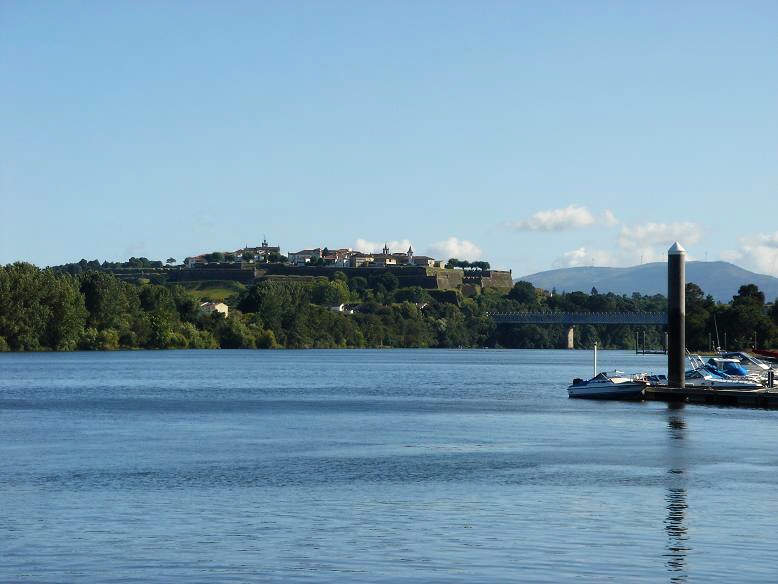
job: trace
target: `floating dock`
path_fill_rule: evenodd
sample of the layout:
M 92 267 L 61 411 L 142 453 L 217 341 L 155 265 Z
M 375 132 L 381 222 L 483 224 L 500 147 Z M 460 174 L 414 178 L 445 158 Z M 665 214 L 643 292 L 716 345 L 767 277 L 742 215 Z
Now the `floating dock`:
M 654 386 L 644 389 L 644 399 L 651 401 L 660 401 L 699 404 L 704 404 L 773 409 L 778 407 L 778 388 L 769 388 L 754 390 L 699 388 L 686 387 L 682 389 L 663 386 Z
M 767 386 L 759 389 L 716 388 L 710 387 L 687 387 L 685 378 L 686 340 L 685 330 L 686 312 L 685 288 L 686 284 L 685 272 L 686 250 L 676 241 L 668 251 L 668 301 L 666 347 L 668 369 L 667 385 L 653 385 L 643 389 L 643 399 L 651 401 L 659 401 L 696 404 L 705 404 L 769 409 L 778 408 L 778 390 L 775 386 L 772 372 L 768 375 Z M 595 345 L 594 373 L 596 377 L 596 343 Z M 618 392 L 614 392 L 612 399 L 619 399 Z M 636 335 L 636 353 L 639 339 Z M 591 395 L 591 399 L 603 396 Z

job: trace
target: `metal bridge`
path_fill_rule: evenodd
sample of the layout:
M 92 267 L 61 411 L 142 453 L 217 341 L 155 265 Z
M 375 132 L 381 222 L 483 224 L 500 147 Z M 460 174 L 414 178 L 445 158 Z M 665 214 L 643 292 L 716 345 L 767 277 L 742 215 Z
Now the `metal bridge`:
M 503 313 L 489 313 L 496 324 L 557 324 L 569 326 L 587 324 L 623 324 L 646 325 L 667 325 L 667 313 L 663 312 L 505 312 Z
M 576 325 L 592 324 L 664 325 L 668 323 L 667 313 L 662 312 L 526 312 L 506 312 L 502 313 L 489 313 L 495 324 L 555 324 L 564 326 L 568 328 L 567 337 L 567 347 L 570 349 L 574 348 L 574 329 Z

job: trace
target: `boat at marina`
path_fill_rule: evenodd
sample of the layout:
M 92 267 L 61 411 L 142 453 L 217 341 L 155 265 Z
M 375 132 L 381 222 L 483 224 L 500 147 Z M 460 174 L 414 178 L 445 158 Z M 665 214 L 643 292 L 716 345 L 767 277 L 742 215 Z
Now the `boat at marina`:
M 568 389 L 568 395 L 572 398 L 605 399 L 642 399 L 644 390 L 649 384 L 644 374 L 627 375 L 619 371 L 601 372 L 589 380 L 575 379 Z
M 602 399 L 616 399 L 620 400 L 631 399 L 643 399 L 643 391 L 649 384 L 646 374 L 625 375 L 622 371 L 603 372 L 597 373 L 597 344 L 595 343 L 593 349 L 593 377 L 587 381 L 576 377 L 568 388 L 568 394 L 570 398 Z
M 745 377 L 749 375 L 748 369 L 741 364 L 739 359 L 727 357 L 713 357 L 709 358 L 706 365 L 716 369 L 718 371 L 720 371 L 727 375 L 741 377 Z
M 718 389 L 749 391 L 763 390 L 766 384 L 760 373 L 753 373 L 741 361 L 742 355 L 714 356 L 705 361 L 699 355 L 689 354 L 687 358 L 689 367 L 685 372 L 685 386 L 689 388 Z M 581 379 L 574 379 L 572 384 L 567 388 L 569 397 L 574 398 L 599 399 L 644 399 L 646 387 L 662 388 L 668 385 L 667 377 L 661 374 L 651 375 L 644 373 L 626 374 L 620 371 L 607 371 L 597 372 L 597 350 L 595 345 L 594 352 L 593 377 L 587 380 Z M 758 360 L 751 358 L 753 362 L 747 362 L 761 372 Z
M 741 366 L 746 369 L 749 375 L 756 375 L 761 378 L 765 378 L 772 367 L 763 361 L 745 352 L 737 351 L 724 351 L 720 354 L 722 358 L 729 359 L 737 359 Z
M 685 376 L 685 386 L 699 388 L 726 389 L 753 390 L 763 389 L 765 387 L 759 382 L 747 379 L 738 379 L 727 377 L 718 376 L 711 372 L 706 370 L 693 370 L 686 371 Z
M 764 385 L 759 377 L 746 375 L 734 374 L 743 372 L 747 373 L 746 369 L 739 365 L 736 359 L 712 358 L 705 363 L 700 356 L 691 354 L 687 357 L 691 368 L 685 372 L 685 385 L 688 387 L 722 389 L 754 390 L 763 389 Z M 729 366 L 730 374 L 719 368 L 719 364 L 723 367 Z

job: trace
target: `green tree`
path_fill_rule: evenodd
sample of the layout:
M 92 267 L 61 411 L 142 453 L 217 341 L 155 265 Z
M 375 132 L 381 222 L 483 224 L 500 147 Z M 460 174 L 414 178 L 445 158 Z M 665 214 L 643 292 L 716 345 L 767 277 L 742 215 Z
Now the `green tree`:
M 273 349 L 278 348 L 278 344 L 276 340 L 275 336 L 272 330 L 265 330 L 256 337 L 255 341 L 255 345 L 257 349 Z
M 462 268 L 469 266 L 469 262 L 460 260 L 456 258 L 450 258 L 447 262 L 445 266 L 447 269 Z
M 225 254 L 222 252 L 215 251 L 217 252 L 212 252 L 203 256 L 206 261 L 211 262 L 221 263 L 225 261 Z
M 760 291 L 758 287 L 754 284 L 747 284 L 740 287 L 738 291 L 738 294 L 733 297 L 733 305 L 749 303 L 754 303 L 758 305 L 763 306 L 765 302 L 765 298 L 764 293 Z
M 393 273 L 386 271 L 379 278 L 379 283 L 383 285 L 387 292 L 392 292 L 399 287 L 399 280 Z
M 84 303 L 84 299 L 77 281 L 70 274 L 57 275 L 48 269 L 43 275 L 43 296 L 42 300 L 50 309 L 50 316 L 46 325 L 42 341 L 43 345 L 54 350 L 63 351 L 73 350 L 77 348 L 80 335 L 86 321 L 87 313 Z
M 176 312 L 176 304 L 170 290 L 163 286 L 150 284 L 141 287 L 138 295 L 142 309 L 147 312 L 160 312 L 172 317 Z
M 525 281 L 516 282 L 508 294 L 508 298 L 521 304 L 530 305 L 536 304 L 536 294 L 534 286 L 530 283 Z
M 349 301 L 350 294 L 347 285 L 342 281 L 334 280 L 332 281 L 321 281 L 314 284 L 312 290 L 312 302 L 324 306 L 336 306 Z
M 687 347 L 692 350 L 699 350 L 708 349 L 709 334 L 712 330 L 712 321 L 716 308 L 715 302 L 711 296 L 706 297 L 702 289 L 696 284 L 690 282 L 686 284 L 686 339 Z
M 40 284 L 40 270 L 30 264 L 21 262 L 7 266 L 0 271 L 0 336 L 4 337 L 11 350 L 16 351 L 39 350 L 43 346 L 41 341 L 48 321 L 51 317 L 51 309 L 43 302 Z
M 368 283 L 367 279 L 361 276 L 357 276 L 352 278 L 348 281 L 348 285 L 350 289 L 360 295 L 368 289 Z
M 428 292 L 419 286 L 413 286 L 415 287 L 402 288 L 395 291 L 394 296 L 394 302 L 400 302 L 425 303 L 430 302 L 431 298 Z
M 93 327 L 97 329 L 109 328 L 120 329 L 124 323 L 122 317 L 130 310 L 130 302 L 127 291 L 122 282 L 110 274 L 102 272 L 85 272 L 80 279 L 80 289 L 84 297 L 85 306 L 88 311 L 87 326 Z M 135 296 L 137 300 L 137 292 Z
M 199 301 L 190 294 L 186 289 L 179 285 L 173 285 L 168 288 L 172 300 L 179 319 L 186 322 L 192 323 L 196 323 L 200 316 Z
M 774 326 L 765 310 L 764 302 L 765 297 L 755 284 L 748 284 L 740 287 L 737 295 L 733 299 L 728 310 L 724 311 L 722 318 L 724 325 L 724 330 L 730 334 L 728 346 L 743 349 L 753 346 L 755 338 L 757 343 L 771 340 L 775 335 Z
M 223 320 L 221 324 L 217 330 L 217 334 L 220 346 L 224 349 L 234 349 L 255 348 L 255 336 L 243 322 L 240 318 L 228 318 Z

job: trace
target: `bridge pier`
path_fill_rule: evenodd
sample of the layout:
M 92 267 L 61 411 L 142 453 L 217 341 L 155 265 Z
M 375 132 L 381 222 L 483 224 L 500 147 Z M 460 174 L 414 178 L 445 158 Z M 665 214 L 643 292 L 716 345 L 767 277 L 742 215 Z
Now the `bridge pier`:
M 567 334 L 567 349 L 570 350 L 574 349 L 574 333 L 575 327 L 571 325 L 568 329 Z

